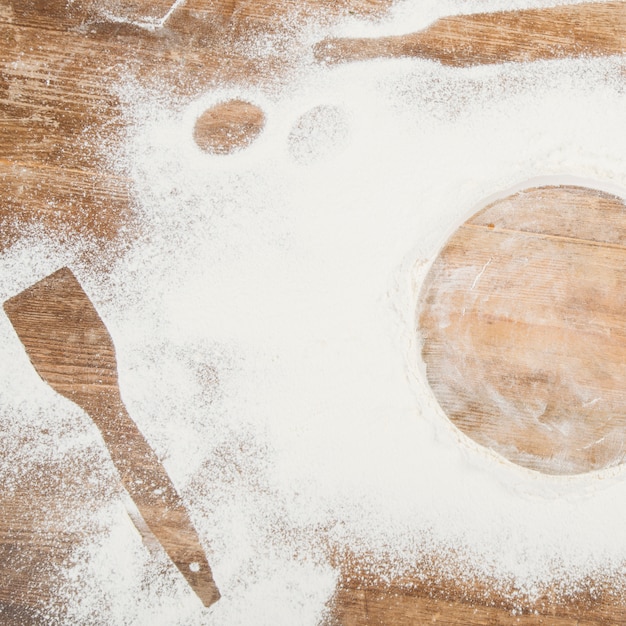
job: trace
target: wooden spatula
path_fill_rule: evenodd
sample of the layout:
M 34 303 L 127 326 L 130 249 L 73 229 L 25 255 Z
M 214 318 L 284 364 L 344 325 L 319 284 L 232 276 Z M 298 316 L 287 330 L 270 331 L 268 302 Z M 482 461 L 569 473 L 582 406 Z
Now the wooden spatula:
M 585 3 L 537 9 L 452 16 L 440 19 L 424 30 L 404 35 L 375 38 L 337 38 L 324 40 L 315 45 L 315 56 L 320 62 L 332 63 L 394 57 L 416 57 L 436 60 L 446 65 L 463 66 L 509 62 L 522 62 L 569 57 L 620 55 L 626 53 L 626 1 Z
M 127 412 L 120 396 L 114 345 L 106 327 L 70 269 L 62 268 L 4 303 L 4 308 L 37 372 L 54 390 L 79 405 L 93 420 L 98 427 L 123 483 L 149 530 L 157 539 L 205 606 L 209 606 L 220 597 L 204 552 L 182 501 L 157 457 Z M 139 526 L 142 535 L 147 531 Z

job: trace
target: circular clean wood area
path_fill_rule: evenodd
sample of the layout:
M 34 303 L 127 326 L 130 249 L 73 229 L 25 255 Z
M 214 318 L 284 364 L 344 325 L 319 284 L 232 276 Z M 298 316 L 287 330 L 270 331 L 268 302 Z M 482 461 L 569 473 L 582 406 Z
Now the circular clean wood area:
M 490 204 L 464 223 L 451 237 L 431 267 L 419 297 L 417 321 L 428 382 L 446 415 L 466 435 L 515 463 L 547 474 L 578 474 L 623 463 L 626 454 L 626 206 L 619 197 L 576 185 L 531 188 Z
M 228 154 L 246 147 L 254 141 L 263 129 L 265 122 L 265 116 L 262 110 L 254 104 L 240 100 L 230 100 L 215 105 L 202 113 L 196 122 L 194 129 L 194 138 L 198 146 L 206 152 L 214 154 Z

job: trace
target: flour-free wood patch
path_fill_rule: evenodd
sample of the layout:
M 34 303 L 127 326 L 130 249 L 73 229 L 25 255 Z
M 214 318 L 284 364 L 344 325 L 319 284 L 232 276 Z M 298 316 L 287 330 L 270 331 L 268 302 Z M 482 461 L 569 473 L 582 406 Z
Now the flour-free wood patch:
M 377 38 L 333 38 L 322 41 L 315 48 L 317 60 L 328 63 L 395 57 L 416 57 L 436 60 L 445 65 L 456 66 L 509 62 L 526 62 L 547 59 L 618 55 L 626 52 L 626 32 L 622 26 L 626 20 L 626 2 L 594 2 L 520 11 L 507 11 L 444 17 L 420 32 Z M 611 28 L 605 29 L 601 40 L 593 36 L 601 24 L 612 24 Z
M 552 474 L 575 474 L 614 466 L 624 461 L 626 428 L 626 205 L 616 196 L 583 187 L 566 186 L 533 188 L 492 203 L 469 219 L 448 241 L 430 270 L 420 298 L 418 326 L 428 381 L 439 403 L 454 424 L 472 439 L 522 466 Z
M 250 103 L 239 100 L 230 100 L 217 104 L 207 110 L 197 119 L 194 130 L 194 138 L 198 146 L 206 152 L 216 154 L 228 154 L 246 147 L 256 139 L 263 129 L 265 122 L 265 115 L 260 108 Z

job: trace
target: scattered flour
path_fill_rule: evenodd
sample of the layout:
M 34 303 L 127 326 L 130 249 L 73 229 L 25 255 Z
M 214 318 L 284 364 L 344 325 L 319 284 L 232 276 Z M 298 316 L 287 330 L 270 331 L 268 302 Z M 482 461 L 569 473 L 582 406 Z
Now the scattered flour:
M 345 549 L 370 560 L 372 571 L 384 579 L 407 573 L 417 577 L 430 557 L 441 566 L 442 576 L 489 578 L 516 592 L 521 607 L 555 582 L 571 592 L 588 576 L 624 577 L 626 570 L 626 469 L 574 477 L 543 476 L 508 463 L 463 437 L 442 415 L 420 371 L 414 316 L 419 285 L 442 243 L 484 198 L 537 176 L 568 176 L 593 180 L 600 186 L 626 189 L 626 83 L 620 59 L 580 60 L 465 69 L 445 68 L 426 60 L 386 60 L 329 68 L 306 64 L 289 84 L 254 90 L 222 86 L 189 103 L 167 99 L 130 81 L 119 86 L 129 119 L 129 136 L 116 154 L 132 178 L 142 233 L 105 276 L 80 263 L 81 241 L 59 246 L 36 231 L 0 258 L 0 292 L 4 300 L 66 263 L 72 267 L 107 324 L 116 345 L 123 399 L 184 497 L 205 546 L 223 599 L 206 611 L 162 555 L 147 552 L 124 512 L 123 493 L 112 492 L 92 515 L 105 530 L 76 549 L 74 561 L 59 568 L 59 594 L 82 599 L 71 604 L 64 623 L 313 626 L 323 620 L 338 577 L 327 551 Z M 6 318 L 1 318 L 0 335 L 10 358 L 0 364 L 0 395 L 16 432 L 46 410 L 43 420 L 56 425 L 56 454 L 98 449 L 106 466 L 106 456 L 86 416 L 39 382 Z M 228 156 L 205 155 L 193 142 L 194 119 L 212 104 L 234 97 L 256 103 L 266 113 L 267 125 L 254 145 Z M 449 2 L 399 3 L 393 19 L 376 27 L 346 24 L 345 31 L 394 32 L 404 20 L 423 26 L 440 13 L 544 5 L 548 2 Z M 303 125 L 324 141 L 324 159 L 295 158 L 289 139 L 301 119 L 320 106 L 342 122 L 341 134 Z M 59 426 L 67 414 L 81 428 L 78 439 Z M 0 463 L 3 480 L 19 480 L 9 462 Z M 341 149 L 327 149 L 337 135 Z
M 130 3 L 111 0 L 104 2 L 100 0 L 95 0 L 95 4 L 90 8 L 107 21 L 121 23 L 128 23 L 150 31 L 156 31 L 164 26 L 175 11 L 184 4 L 187 0 L 174 0 L 155 3 Z M 67 0 L 70 4 L 74 0 Z

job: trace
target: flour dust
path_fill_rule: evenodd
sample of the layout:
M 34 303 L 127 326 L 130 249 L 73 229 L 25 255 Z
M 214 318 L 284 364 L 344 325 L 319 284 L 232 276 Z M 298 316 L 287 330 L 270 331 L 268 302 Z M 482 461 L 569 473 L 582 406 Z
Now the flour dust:
M 181 492 L 203 542 L 223 599 L 206 611 L 163 555 L 148 554 L 124 513 L 123 494 L 113 491 L 91 515 L 106 530 L 77 548 L 73 563 L 59 570 L 61 592 L 79 598 L 65 617 L 68 623 L 128 624 L 314 625 L 323 620 L 339 574 L 328 552 L 343 549 L 367 561 L 381 579 L 421 574 L 416 565 L 431 556 L 455 554 L 449 576 L 505 581 L 523 607 L 556 582 L 564 588 L 597 573 L 624 578 L 626 558 L 626 477 L 623 469 L 571 478 L 546 477 L 512 465 L 461 436 L 440 411 L 421 373 L 414 319 L 417 294 L 426 269 L 448 236 L 484 198 L 535 177 L 574 177 L 626 189 L 626 85 L 620 59 L 570 60 L 463 69 L 407 59 L 358 63 L 332 68 L 305 64 L 289 84 L 252 90 L 225 84 L 191 102 L 169 99 L 129 81 L 119 86 L 129 120 L 128 138 L 113 156 L 131 177 L 142 233 L 105 276 L 78 262 L 81 243 L 60 248 L 35 233 L 0 259 L 0 287 L 5 298 L 69 262 L 103 318 L 116 344 L 123 401 Z M 46 406 L 45 420 L 54 425 L 68 410 L 85 435 L 75 440 L 58 428 L 58 445 L 72 446 L 75 454 L 96 448 L 106 465 L 106 457 L 86 417 L 38 382 L 7 320 L 0 320 L 1 339 L 13 357 L 0 368 L 3 403 L 16 425 L 28 423 L 36 406 Z M 208 107 L 232 97 L 249 101 L 263 109 L 267 122 L 259 138 L 246 149 L 227 156 L 204 154 L 193 141 L 194 120 Z M 416 25 L 434 18 L 441 4 L 427 1 L 419 9 L 400 2 L 394 20 L 375 26 L 346 23 L 344 33 L 396 31 L 408 14 Z M 471 2 L 472 10 L 547 5 L 539 2 Z M 461 11 L 466 3 L 446 2 L 449 12 Z

